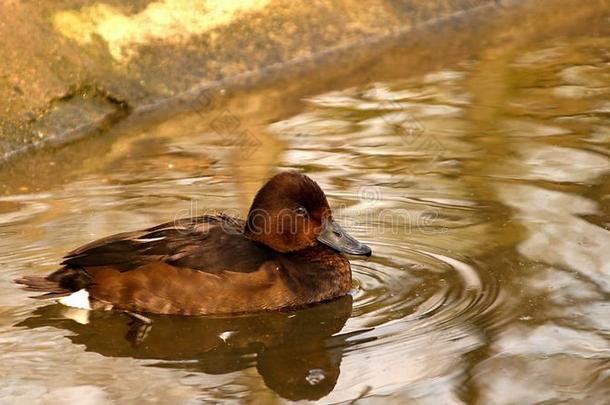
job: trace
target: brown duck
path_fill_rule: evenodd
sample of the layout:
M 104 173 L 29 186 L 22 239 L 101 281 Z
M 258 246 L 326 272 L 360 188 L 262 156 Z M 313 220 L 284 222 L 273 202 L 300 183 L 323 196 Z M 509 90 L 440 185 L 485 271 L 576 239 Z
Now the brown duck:
M 344 253 L 370 256 L 371 249 L 348 235 L 333 219 L 331 210 L 322 189 L 307 176 L 294 172 L 284 172 L 273 177 L 258 191 L 245 221 L 222 215 L 207 215 L 159 225 L 145 230 L 118 234 L 92 242 L 68 254 L 61 263 L 63 267 L 45 277 L 28 276 L 15 280 L 27 290 L 43 293 L 34 298 L 59 298 L 62 303 L 87 309 L 115 309 L 134 312 L 189 315 L 240 313 L 302 306 L 343 296 L 349 292 L 352 284 L 350 264 Z

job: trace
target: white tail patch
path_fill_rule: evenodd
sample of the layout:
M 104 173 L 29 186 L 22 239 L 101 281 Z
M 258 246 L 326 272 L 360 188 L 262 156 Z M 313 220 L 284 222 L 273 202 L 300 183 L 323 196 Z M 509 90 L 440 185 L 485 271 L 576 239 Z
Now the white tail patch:
M 89 298 L 89 293 L 84 289 L 82 289 L 76 292 L 75 292 L 68 296 L 59 299 L 59 303 L 70 307 L 82 309 L 91 310 Z

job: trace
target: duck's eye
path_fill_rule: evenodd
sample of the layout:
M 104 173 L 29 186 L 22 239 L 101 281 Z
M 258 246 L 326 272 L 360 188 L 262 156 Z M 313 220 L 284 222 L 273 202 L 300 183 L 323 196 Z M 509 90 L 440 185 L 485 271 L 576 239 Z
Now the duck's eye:
M 300 206 L 294 210 L 297 215 L 302 216 L 307 216 L 307 211 L 304 207 Z

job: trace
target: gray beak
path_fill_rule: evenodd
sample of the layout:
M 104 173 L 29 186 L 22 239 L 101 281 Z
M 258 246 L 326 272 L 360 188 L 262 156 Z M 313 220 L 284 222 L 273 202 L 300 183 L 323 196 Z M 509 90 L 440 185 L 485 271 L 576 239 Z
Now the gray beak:
M 361 255 L 370 256 L 372 252 L 370 247 L 359 242 L 344 231 L 334 220 L 328 219 L 324 223 L 321 231 L 317 238 L 318 241 L 340 252 L 355 255 Z

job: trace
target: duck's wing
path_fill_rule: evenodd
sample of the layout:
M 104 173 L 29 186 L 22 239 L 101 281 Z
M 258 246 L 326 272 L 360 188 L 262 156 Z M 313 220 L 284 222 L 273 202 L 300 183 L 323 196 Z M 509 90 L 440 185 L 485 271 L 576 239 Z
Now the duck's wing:
M 222 215 L 207 215 L 166 223 L 140 231 L 116 234 L 87 244 L 71 252 L 64 257 L 61 268 L 45 277 L 35 276 L 26 276 L 14 281 L 24 286 L 24 290 L 42 293 L 38 298 L 51 298 L 63 296 L 87 287 L 92 283 L 96 272 L 101 269 L 109 269 L 121 273 L 130 272 L 148 265 L 166 265 L 214 274 L 227 270 L 248 272 L 256 268 L 257 262 L 264 260 L 265 250 L 243 237 L 243 221 Z
M 214 272 L 231 266 L 226 259 L 235 259 L 241 253 L 251 253 L 250 243 L 243 235 L 243 221 L 231 217 L 219 215 L 198 217 L 174 221 L 140 231 L 121 233 L 97 240 L 72 251 L 65 257 L 61 264 L 67 268 L 82 269 L 97 267 L 111 267 L 122 272 L 131 270 L 147 264 L 157 262 L 209 272 Z M 233 250 L 238 249 L 237 255 L 227 255 L 227 249 Z

